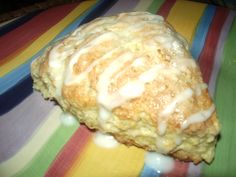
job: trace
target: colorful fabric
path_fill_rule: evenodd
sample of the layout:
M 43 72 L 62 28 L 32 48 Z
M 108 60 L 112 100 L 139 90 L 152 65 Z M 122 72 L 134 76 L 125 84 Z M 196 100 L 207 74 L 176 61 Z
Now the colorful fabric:
M 13 21 L 9 25 L 14 25 L 15 29 L 10 28 L 9 33 L 1 29 L 8 29 L 1 25 L 0 32 L 4 31 L 0 38 L 0 142 L 0 177 L 37 177 L 41 176 L 52 177 L 71 177 L 75 176 L 84 177 L 96 176 L 101 177 L 139 177 L 169 176 L 173 177 L 202 176 L 210 177 L 215 176 L 226 176 L 231 177 L 235 176 L 236 158 L 234 151 L 236 147 L 234 132 L 236 125 L 236 101 L 236 12 L 222 7 L 189 1 L 161 0 L 121 0 L 117 1 L 105 0 L 97 1 L 89 0 L 77 3 L 55 7 L 42 12 L 21 23 L 19 18 L 16 26 Z M 216 104 L 217 111 L 221 124 L 221 136 L 217 145 L 215 159 L 212 164 L 208 165 L 204 163 L 197 165 L 181 162 L 176 160 L 174 169 L 167 174 L 161 174 L 151 168 L 144 163 L 145 151 L 139 148 L 120 145 L 113 149 L 105 149 L 96 145 L 93 140 L 94 133 L 73 119 L 68 119 L 61 109 L 52 102 L 43 100 L 41 94 L 32 90 L 32 81 L 30 77 L 30 62 L 41 55 L 47 46 L 62 38 L 80 25 L 98 16 L 105 15 L 111 15 L 121 12 L 128 12 L 130 11 L 147 11 L 161 15 L 181 34 L 189 41 L 192 55 L 199 63 L 203 75 L 204 81 L 208 83 L 210 92 Z
M 234 0 L 196 0 L 198 1 L 207 3 L 212 4 L 213 4 L 226 7 L 233 9 L 236 9 L 236 1 Z

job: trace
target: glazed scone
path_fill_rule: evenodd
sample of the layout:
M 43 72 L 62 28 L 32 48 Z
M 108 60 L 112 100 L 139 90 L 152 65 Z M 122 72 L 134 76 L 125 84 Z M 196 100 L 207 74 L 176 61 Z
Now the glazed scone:
M 113 134 L 118 141 L 128 145 L 135 145 L 144 149 L 170 155 L 184 161 L 191 161 L 198 163 L 204 160 L 209 163 L 213 160 L 216 142 L 219 131 L 219 124 L 216 116 L 215 107 L 208 93 L 207 86 L 203 81 L 199 68 L 191 56 L 187 42 L 160 16 L 151 14 L 147 12 L 132 12 L 130 13 L 122 13 L 115 16 L 98 18 L 81 26 L 71 34 L 50 47 L 43 55 L 32 63 L 31 71 L 35 89 L 40 90 L 45 98 L 56 100 L 63 109 L 75 115 L 81 123 L 85 124 L 90 128 Z

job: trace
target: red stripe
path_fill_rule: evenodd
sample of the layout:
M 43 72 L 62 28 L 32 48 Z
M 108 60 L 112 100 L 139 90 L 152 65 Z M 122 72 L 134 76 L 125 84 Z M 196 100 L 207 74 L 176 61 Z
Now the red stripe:
M 207 36 L 206 40 L 205 45 L 200 55 L 199 60 L 200 69 L 201 69 L 203 76 L 204 82 L 208 83 L 209 82 L 213 67 L 214 59 L 215 54 L 219 37 L 220 37 L 220 33 L 226 19 L 229 13 L 229 10 L 225 9 L 227 8 L 217 7 L 215 16 L 214 17 Z
M 85 147 L 92 134 L 91 133 L 85 126 L 81 125 L 77 130 L 66 144 L 59 154 L 57 156 L 53 162 L 50 166 L 47 172 L 45 173 L 45 177 L 63 177 L 65 174 L 69 169 L 73 163 L 76 158 L 78 158 L 79 155 L 82 154 Z
M 157 14 L 162 16 L 166 19 L 170 11 L 174 4 L 175 4 L 176 0 L 166 0 L 159 9 L 157 13 Z
M 72 3 L 66 5 L 54 7 L 41 13 L 23 25 L 11 31 L 5 35 L 0 38 L 0 50 L 0 64 L 7 61 L 6 57 L 7 57 L 13 53 L 13 52 L 18 51 L 22 48 L 25 48 L 25 46 L 30 44 L 32 40 L 37 38 L 44 33 L 49 29 L 56 24 L 74 9 L 78 4 L 79 3 Z
M 172 172 L 165 174 L 161 175 L 161 177 L 186 177 L 188 173 L 188 171 L 189 163 L 183 162 L 176 160 L 175 163 L 174 170 L 173 168 Z

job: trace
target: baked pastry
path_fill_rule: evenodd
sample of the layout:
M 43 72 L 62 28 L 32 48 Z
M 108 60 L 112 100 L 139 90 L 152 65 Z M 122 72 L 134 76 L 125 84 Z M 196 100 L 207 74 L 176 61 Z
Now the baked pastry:
M 56 100 L 63 109 L 75 115 L 81 123 L 86 124 L 89 128 L 112 134 L 119 141 L 128 145 L 135 145 L 144 149 L 170 155 L 184 161 L 191 161 L 198 163 L 204 160 L 209 163 L 213 160 L 215 147 L 219 130 L 219 124 L 216 116 L 215 107 L 208 93 L 207 86 L 203 81 L 199 68 L 191 56 L 187 42 L 160 16 L 151 14 L 147 12 L 133 12 L 129 13 L 122 13 L 115 16 L 98 18 L 81 26 L 71 34 L 47 49 L 43 55 L 32 63 L 32 76 L 34 83 L 34 88 L 42 92 L 45 98 Z

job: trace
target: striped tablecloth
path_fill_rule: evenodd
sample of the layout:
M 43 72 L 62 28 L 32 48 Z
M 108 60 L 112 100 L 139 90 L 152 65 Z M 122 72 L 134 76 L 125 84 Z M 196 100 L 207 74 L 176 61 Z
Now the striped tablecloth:
M 188 1 L 162 0 L 103 0 L 97 1 L 90 0 L 56 7 L 40 12 L 24 16 L 0 27 L 0 159 L 0 177 L 36 177 L 40 176 L 55 177 L 139 177 L 169 176 L 180 177 L 189 176 L 193 177 L 204 176 L 211 177 L 236 176 L 236 128 L 236 15 L 235 11 L 220 7 Z M 209 84 L 209 90 L 216 104 L 217 111 L 221 124 L 221 136 L 216 151 L 215 161 L 210 166 L 204 163 L 197 165 L 176 161 L 174 169 L 169 174 L 161 174 L 149 167 L 144 162 L 145 151 L 135 147 L 128 147 L 121 145 L 113 149 L 105 149 L 94 144 L 92 132 L 72 118 L 67 116 L 55 103 L 43 100 L 40 94 L 32 90 L 32 81 L 30 77 L 30 63 L 44 51 L 46 47 L 71 32 L 78 26 L 98 16 L 106 16 L 129 11 L 147 11 L 161 15 L 180 33 L 187 39 L 190 44 L 192 54 L 199 64 L 205 81 Z

